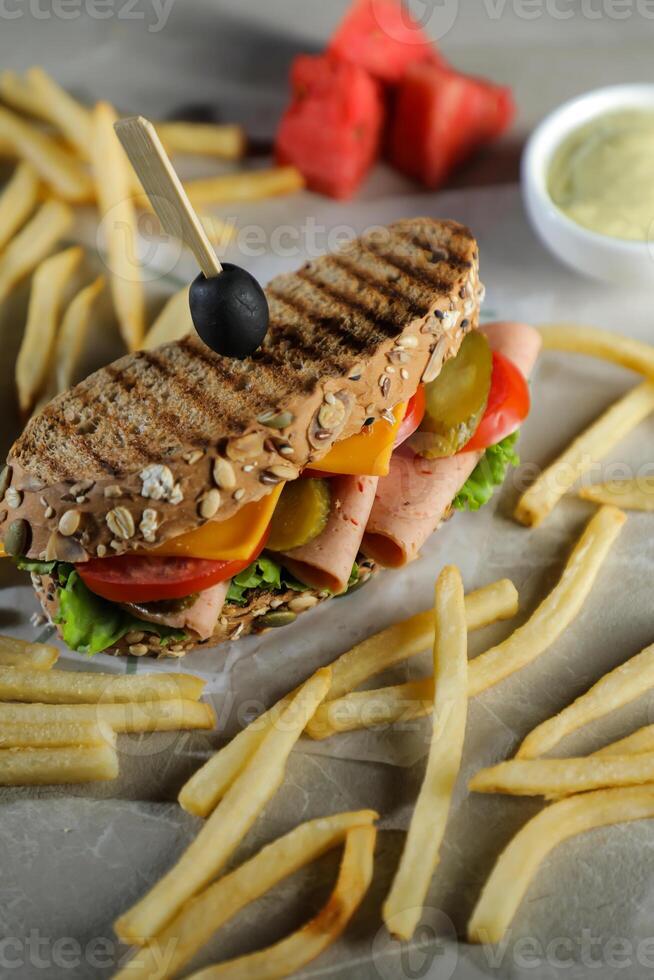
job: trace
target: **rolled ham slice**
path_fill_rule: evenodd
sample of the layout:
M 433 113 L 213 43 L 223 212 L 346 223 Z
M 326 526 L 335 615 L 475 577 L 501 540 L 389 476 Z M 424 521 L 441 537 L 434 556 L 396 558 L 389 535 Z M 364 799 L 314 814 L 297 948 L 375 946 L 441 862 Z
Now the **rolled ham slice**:
M 229 579 L 201 592 L 194 603 L 187 608 L 171 613 L 159 613 L 150 609 L 146 609 L 137 604 L 126 604 L 125 608 L 140 619 L 168 626 L 174 629 L 193 631 L 202 640 L 207 640 L 214 634 L 217 621 L 224 604 L 229 586 Z
M 378 477 L 360 476 L 338 476 L 329 481 L 332 497 L 331 510 L 326 527 L 320 535 L 307 544 L 284 553 L 281 557 L 287 570 L 302 582 L 314 588 L 325 589 L 337 594 L 345 591 L 370 515 L 378 482 Z
M 399 567 L 414 559 L 426 541 L 442 521 L 454 498 L 472 473 L 484 453 L 476 451 L 441 459 L 429 460 L 415 456 L 406 448 L 400 448 L 392 457 L 389 475 L 379 481 L 376 496 L 361 548 L 366 555 L 384 566 Z M 529 325 L 519 322 L 503 321 L 485 325 L 482 329 L 488 338 L 491 347 L 513 361 L 526 377 L 531 374 L 541 346 L 540 334 Z

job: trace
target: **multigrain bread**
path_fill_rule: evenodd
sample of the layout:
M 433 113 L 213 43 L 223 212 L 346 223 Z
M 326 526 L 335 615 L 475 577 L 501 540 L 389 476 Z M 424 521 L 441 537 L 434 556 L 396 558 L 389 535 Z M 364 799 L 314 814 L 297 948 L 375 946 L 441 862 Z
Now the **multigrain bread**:
M 244 362 L 213 354 L 196 336 L 149 351 L 131 354 L 95 373 L 71 391 L 57 398 L 30 422 L 10 452 L 0 513 L 0 539 L 14 522 L 21 520 L 28 557 L 78 561 L 152 547 L 207 522 L 228 518 L 244 504 L 259 499 L 282 481 L 294 479 L 305 465 L 319 461 L 335 442 L 359 432 L 366 420 L 377 420 L 414 393 L 420 381 L 435 378 L 444 361 L 455 354 L 466 332 L 477 325 L 480 294 L 477 245 L 468 229 L 454 222 L 426 218 L 404 221 L 367 233 L 340 252 L 314 260 L 295 273 L 280 276 L 269 283 L 270 329 L 263 347 Z

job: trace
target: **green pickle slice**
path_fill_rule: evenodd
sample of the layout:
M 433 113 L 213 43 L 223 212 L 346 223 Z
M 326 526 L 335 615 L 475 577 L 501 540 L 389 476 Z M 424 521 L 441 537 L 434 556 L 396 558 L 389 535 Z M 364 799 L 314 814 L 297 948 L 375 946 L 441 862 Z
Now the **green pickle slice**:
M 324 530 L 329 517 L 331 506 L 331 492 L 327 481 L 318 478 L 296 480 L 287 484 L 283 490 L 273 515 L 270 533 L 266 547 L 274 551 L 287 551 L 306 544 L 313 540 Z
M 492 353 L 486 338 L 480 331 L 475 330 L 466 335 L 456 356 L 445 363 L 437 378 L 425 386 L 426 412 L 418 432 L 412 437 L 412 448 L 421 456 L 432 459 L 451 456 L 460 451 L 473 436 L 486 409 L 492 379 Z

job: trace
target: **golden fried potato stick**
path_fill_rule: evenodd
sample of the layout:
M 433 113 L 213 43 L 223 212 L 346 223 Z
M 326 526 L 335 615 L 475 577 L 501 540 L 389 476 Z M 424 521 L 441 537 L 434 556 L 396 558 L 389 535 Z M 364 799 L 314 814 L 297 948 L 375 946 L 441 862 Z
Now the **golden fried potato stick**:
M 6 636 L 0 636 L 0 666 L 7 667 L 27 667 L 37 670 L 49 670 L 59 658 L 59 651 L 55 646 L 42 643 L 35 643 L 24 640 Z
M 591 753 L 591 757 L 598 757 L 620 755 L 627 755 L 648 752 L 654 752 L 654 724 L 641 728 L 627 736 L 621 739 L 610 743 L 595 752 Z
M 0 250 L 4 248 L 14 235 L 23 225 L 34 209 L 38 201 L 39 191 L 39 178 L 33 167 L 28 162 L 20 162 L 16 168 L 11 178 L 0 194 Z
M 258 200 L 274 196 L 291 194 L 303 189 L 306 183 L 300 172 L 295 167 L 289 166 L 260 170 L 246 171 L 207 178 L 187 181 L 184 186 L 192 205 L 196 207 L 206 205 Z
M 372 879 L 376 830 L 372 825 L 351 829 L 347 834 L 337 883 L 325 907 L 304 926 L 284 939 L 265 949 L 200 970 L 190 975 L 189 980 L 273 980 L 295 974 L 319 955 L 339 937 L 363 900 Z
M 135 210 L 131 195 L 130 165 L 113 128 L 118 116 L 108 103 L 102 102 L 95 107 L 93 116 L 92 165 L 101 220 L 105 230 L 112 297 L 116 314 L 123 338 L 130 351 L 139 350 L 145 331 L 145 306 L 142 274 L 137 248 L 138 233 Z
M 569 838 L 597 827 L 654 817 L 654 785 L 597 791 L 567 798 L 548 806 L 527 822 L 503 851 L 485 885 L 468 925 L 468 941 L 476 943 L 499 943 L 505 934 L 530 883 L 547 854 L 558 844 Z
M 81 746 L 116 745 L 116 734 L 107 724 L 91 722 L 55 722 L 48 724 L 13 723 L 0 726 L 0 749 L 17 748 L 47 748 L 73 746 Z
M 599 504 L 606 504 L 618 506 L 625 510 L 633 510 L 650 512 L 654 510 L 654 477 L 649 477 L 611 481 L 581 487 L 577 494 L 581 498 Z
M 553 644 L 577 615 L 591 590 L 598 573 L 626 518 L 623 513 L 612 507 L 606 507 L 597 512 L 589 523 L 574 549 L 559 582 L 527 621 L 504 641 L 469 662 L 469 696 L 475 696 L 533 661 Z M 430 713 L 434 691 L 433 678 L 428 677 L 406 683 L 368 691 L 354 692 L 320 706 L 306 730 L 312 738 L 323 739 L 336 733 L 414 719 Z
M 114 747 L 105 744 L 95 746 L 48 748 L 0 749 L 0 785 L 13 786 L 71 784 L 115 779 L 118 775 L 118 758 Z
M 159 934 L 186 901 L 206 886 L 220 871 L 264 808 L 282 784 L 288 758 L 307 722 L 330 688 L 330 670 L 326 668 L 316 672 L 301 688 L 282 713 L 244 769 L 227 791 L 217 807 L 204 824 L 198 835 L 173 867 L 140 901 L 120 917 L 114 924 L 115 933 L 122 941 L 139 945 Z
M 538 526 L 551 512 L 564 494 L 568 492 L 576 481 L 598 461 L 603 458 L 642 421 L 654 411 L 654 384 L 646 382 L 631 390 L 608 409 L 578 437 L 571 444 L 557 460 L 547 467 L 521 497 L 514 512 L 515 519 L 526 526 Z
M 373 811 L 365 810 L 331 815 L 301 824 L 282 837 L 269 844 L 239 867 L 220 878 L 186 904 L 164 930 L 146 946 L 138 951 L 112 980 L 149 980 L 156 975 L 159 980 L 166 980 L 176 975 L 211 938 L 213 934 L 245 907 L 273 888 L 281 881 L 343 842 L 348 832 L 356 827 L 371 825 L 379 816 Z
M 17 155 L 31 163 L 42 179 L 57 197 L 72 203 L 87 203 L 93 199 L 93 182 L 78 159 L 35 126 L 6 109 L 0 107 L 0 138 L 12 145 Z
M 0 305 L 4 302 L 15 286 L 43 261 L 70 227 L 73 221 L 73 211 L 61 201 L 51 200 L 43 204 L 32 218 L 12 240 L 0 256 Z
M 140 732 L 212 729 L 216 726 L 215 713 L 208 703 L 178 699 L 130 703 L 69 704 L 15 703 L 0 702 L 0 728 L 6 725 L 18 723 L 49 725 L 55 723 L 104 723 L 117 732 L 142 733 Z
M 543 343 L 543 349 L 582 354 L 606 360 L 643 375 L 654 380 L 654 346 L 604 329 L 570 323 L 543 324 L 539 329 Z
M 462 581 L 458 569 L 447 565 L 437 579 L 435 594 L 435 636 L 433 648 L 435 688 L 431 742 L 426 770 L 407 834 L 399 866 L 383 908 L 383 919 L 390 933 L 404 940 L 411 939 L 417 926 L 433 874 L 439 859 L 439 851 L 445 832 L 452 796 L 459 772 L 465 734 L 468 696 L 467 632 Z
M 555 798 L 598 789 L 635 785 L 654 782 L 654 751 L 634 754 L 610 755 L 600 758 L 593 756 L 569 758 L 528 759 L 516 758 L 479 770 L 469 782 L 469 790 L 484 793 L 501 793 L 520 796 L 542 796 Z
M 90 284 L 82 288 L 72 300 L 64 313 L 55 343 L 52 377 L 52 396 L 67 390 L 72 386 L 77 368 L 84 346 L 93 307 L 97 299 L 105 287 L 105 277 L 99 276 Z
M 526 736 L 518 750 L 516 757 L 526 759 L 535 758 L 549 751 L 568 734 L 636 699 L 654 686 L 654 643 L 603 676 L 585 693 L 556 715 L 541 723 Z
M 27 413 L 33 405 L 46 380 L 57 333 L 60 309 L 65 291 L 83 256 L 83 249 L 79 246 L 73 246 L 43 261 L 34 274 L 29 303 L 27 321 L 16 364 L 16 380 L 19 405 L 22 412 Z
M 13 109 L 21 113 L 30 115 L 42 121 L 49 122 L 50 120 L 47 108 L 36 95 L 32 87 L 25 78 L 14 71 L 6 69 L 0 72 L 0 99 Z
M 433 646 L 435 631 L 433 608 L 396 624 L 366 639 L 339 657 L 332 664 L 332 684 L 327 701 L 335 700 L 353 691 L 370 678 L 399 663 Z M 512 618 L 518 612 L 519 598 L 516 588 L 510 580 L 502 579 L 474 591 L 465 596 L 465 610 L 467 630 L 472 632 L 498 621 Z
M 242 127 L 235 124 L 217 124 L 173 121 L 157 123 L 156 130 L 168 153 L 173 154 L 178 153 L 210 156 L 230 160 L 242 159 L 246 149 L 246 137 Z
M 169 298 L 147 333 L 142 343 L 142 349 L 151 350 L 163 344 L 182 339 L 192 332 L 194 328 L 189 306 L 189 289 L 187 285 Z
M 25 85 L 42 117 L 56 127 L 74 149 L 78 152 L 82 159 L 86 160 L 90 159 L 92 136 L 92 116 L 90 110 L 77 101 L 40 67 L 32 67 L 25 75 Z
M 42 671 L 11 667 L 0 667 L 0 701 L 37 702 L 45 704 L 135 703 L 158 700 L 167 701 L 180 699 L 198 701 L 202 695 L 206 681 L 193 675 L 180 673 L 156 673 L 132 675 L 121 675 L 90 672 L 59 670 Z

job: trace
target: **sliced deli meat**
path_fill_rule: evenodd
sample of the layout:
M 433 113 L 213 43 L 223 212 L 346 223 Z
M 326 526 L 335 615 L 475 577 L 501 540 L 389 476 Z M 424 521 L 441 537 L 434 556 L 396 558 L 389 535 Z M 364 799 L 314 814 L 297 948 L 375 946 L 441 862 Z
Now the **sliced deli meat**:
M 128 604 L 124 606 L 137 618 L 184 631 L 192 631 L 202 640 L 206 640 L 212 637 L 226 598 L 229 585 L 229 579 L 199 593 L 193 602 L 185 608 L 170 612 L 158 611 L 156 603 L 145 606 L 140 604 Z
M 331 509 L 327 524 L 321 534 L 307 544 L 282 554 L 284 566 L 299 580 L 312 587 L 338 593 L 345 591 L 372 509 L 378 482 L 378 477 L 358 476 L 339 476 L 329 481 L 332 497 Z
M 470 476 L 483 455 L 483 451 L 463 452 L 448 458 L 429 460 L 416 456 L 406 447 L 402 447 L 392 456 L 390 474 L 379 481 L 374 503 L 362 543 L 362 550 L 367 556 L 388 567 L 399 567 L 414 559 L 429 537 L 442 521 L 454 498 Z M 514 363 L 527 378 L 531 374 L 542 343 L 539 333 L 526 323 L 503 321 L 486 325 L 483 329 L 493 350 L 498 351 Z

